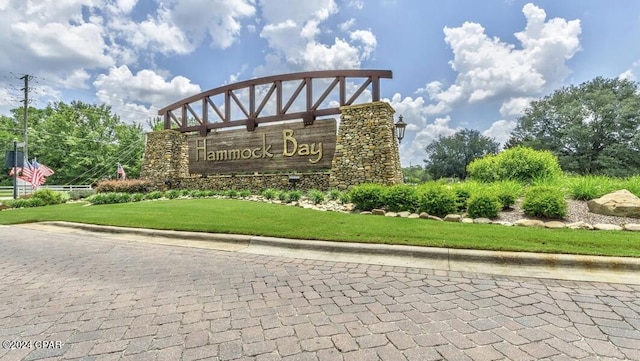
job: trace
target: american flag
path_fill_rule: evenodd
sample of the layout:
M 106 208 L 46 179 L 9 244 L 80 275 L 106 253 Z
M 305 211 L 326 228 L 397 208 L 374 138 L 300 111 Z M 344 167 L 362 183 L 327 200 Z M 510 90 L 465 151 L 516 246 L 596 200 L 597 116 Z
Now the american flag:
M 126 178 L 126 174 L 121 164 L 119 163 L 117 163 L 117 173 L 120 177 L 120 179 L 125 180 Z
M 48 167 L 39 163 L 34 159 L 32 164 L 27 161 L 29 160 L 25 160 L 24 168 L 22 170 L 22 174 L 21 179 L 31 184 L 33 189 L 37 188 L 46 182 L 46 177 L 55 173 Z

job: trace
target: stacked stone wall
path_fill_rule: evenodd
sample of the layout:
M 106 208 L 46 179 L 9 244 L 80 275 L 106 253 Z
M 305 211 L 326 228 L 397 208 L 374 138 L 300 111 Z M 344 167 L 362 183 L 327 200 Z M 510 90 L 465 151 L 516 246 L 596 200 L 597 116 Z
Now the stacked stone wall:
M 358 105 L 340 107 L 341 119 L 337 137 L 337 143 L 332 166 L 330 186 L 336 188 L 344 190 L 363 183 L 377 183 L 387 185 L 398 184 L 403 182 L 397 141 L 395 137 L 395 128 L 393 118 L 394 110 L 387 102 L 375 102 Z
M 234 175 L 212 176 L 204 177 L 198 176 L 179 179 L 176 183 L 171 185 L 172 188 L 185 189 L 211 189 L 220 190 L 229 189 L 259 191 L 269 188 L 290 190 L 295 189 L 306 191 L 306 190 L 315 189 L 325 191 L 329 189 L 329 172 L 321 172 L 319 173 L 313 173 L 295 174 L 299 179 L 295 186 L 289 180 L 289 174 L 269 174 L 247 175 Z
M 163 130 L 154 132 L 147 133 L 147 138 L 140 178 L 154 181 L 158 188 L 162 188 L 166 181 L 176 182 L 179 179 L 189 177 L 188 162 L 188 147 L 186 135 L 174 130 Z

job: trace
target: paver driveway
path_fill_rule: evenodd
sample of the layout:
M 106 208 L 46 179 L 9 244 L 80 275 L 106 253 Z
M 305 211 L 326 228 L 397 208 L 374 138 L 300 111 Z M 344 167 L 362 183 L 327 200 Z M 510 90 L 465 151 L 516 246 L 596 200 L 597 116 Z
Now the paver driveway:
M 284 360 L 526 360 L 625 359 L 640 360 L 640 286 L 533 279 L 371 265 L 293 259 L 210 250 L 130 242 L 86 235 L 53 233 L 3 226 L 0 230 L 0 339 L 33 341 L 32 348 L 0 349 L 1 360 L 71 359 L 96 360 L 232 360 L 237 359 Z M 42 341 L 63 343 L 62 348 L 36 348 Z

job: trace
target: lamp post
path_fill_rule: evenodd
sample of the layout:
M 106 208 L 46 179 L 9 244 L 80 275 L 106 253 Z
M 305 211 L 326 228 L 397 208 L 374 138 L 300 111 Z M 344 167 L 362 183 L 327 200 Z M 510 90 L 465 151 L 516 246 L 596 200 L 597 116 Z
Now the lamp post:
M 397 123 L 395 123 L 395 134 L 398 141 L 400 145 L 401 141 L 404 137 L 407 124 L 403 121 L 403 117 L 401 114 Z

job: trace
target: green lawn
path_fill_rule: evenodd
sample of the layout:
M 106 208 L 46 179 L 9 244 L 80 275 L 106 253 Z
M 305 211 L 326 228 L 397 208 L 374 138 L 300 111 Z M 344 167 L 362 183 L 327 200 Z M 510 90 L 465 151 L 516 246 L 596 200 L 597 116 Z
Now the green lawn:
M 0 224 L 8 224 L 57 220 L 106 225 L 205 232 L 230 233 L 308 239 L 378 243 L 477 249 L 640 257 L 640 233 L 573 230 L 564 229 L 556 230 L 442 222 L 418 219 L 394 218 L 318 211 L 265 203 L 225 199 L 182 199 L 93 206 L 78 203 L 5 211 L 0 211 Z

